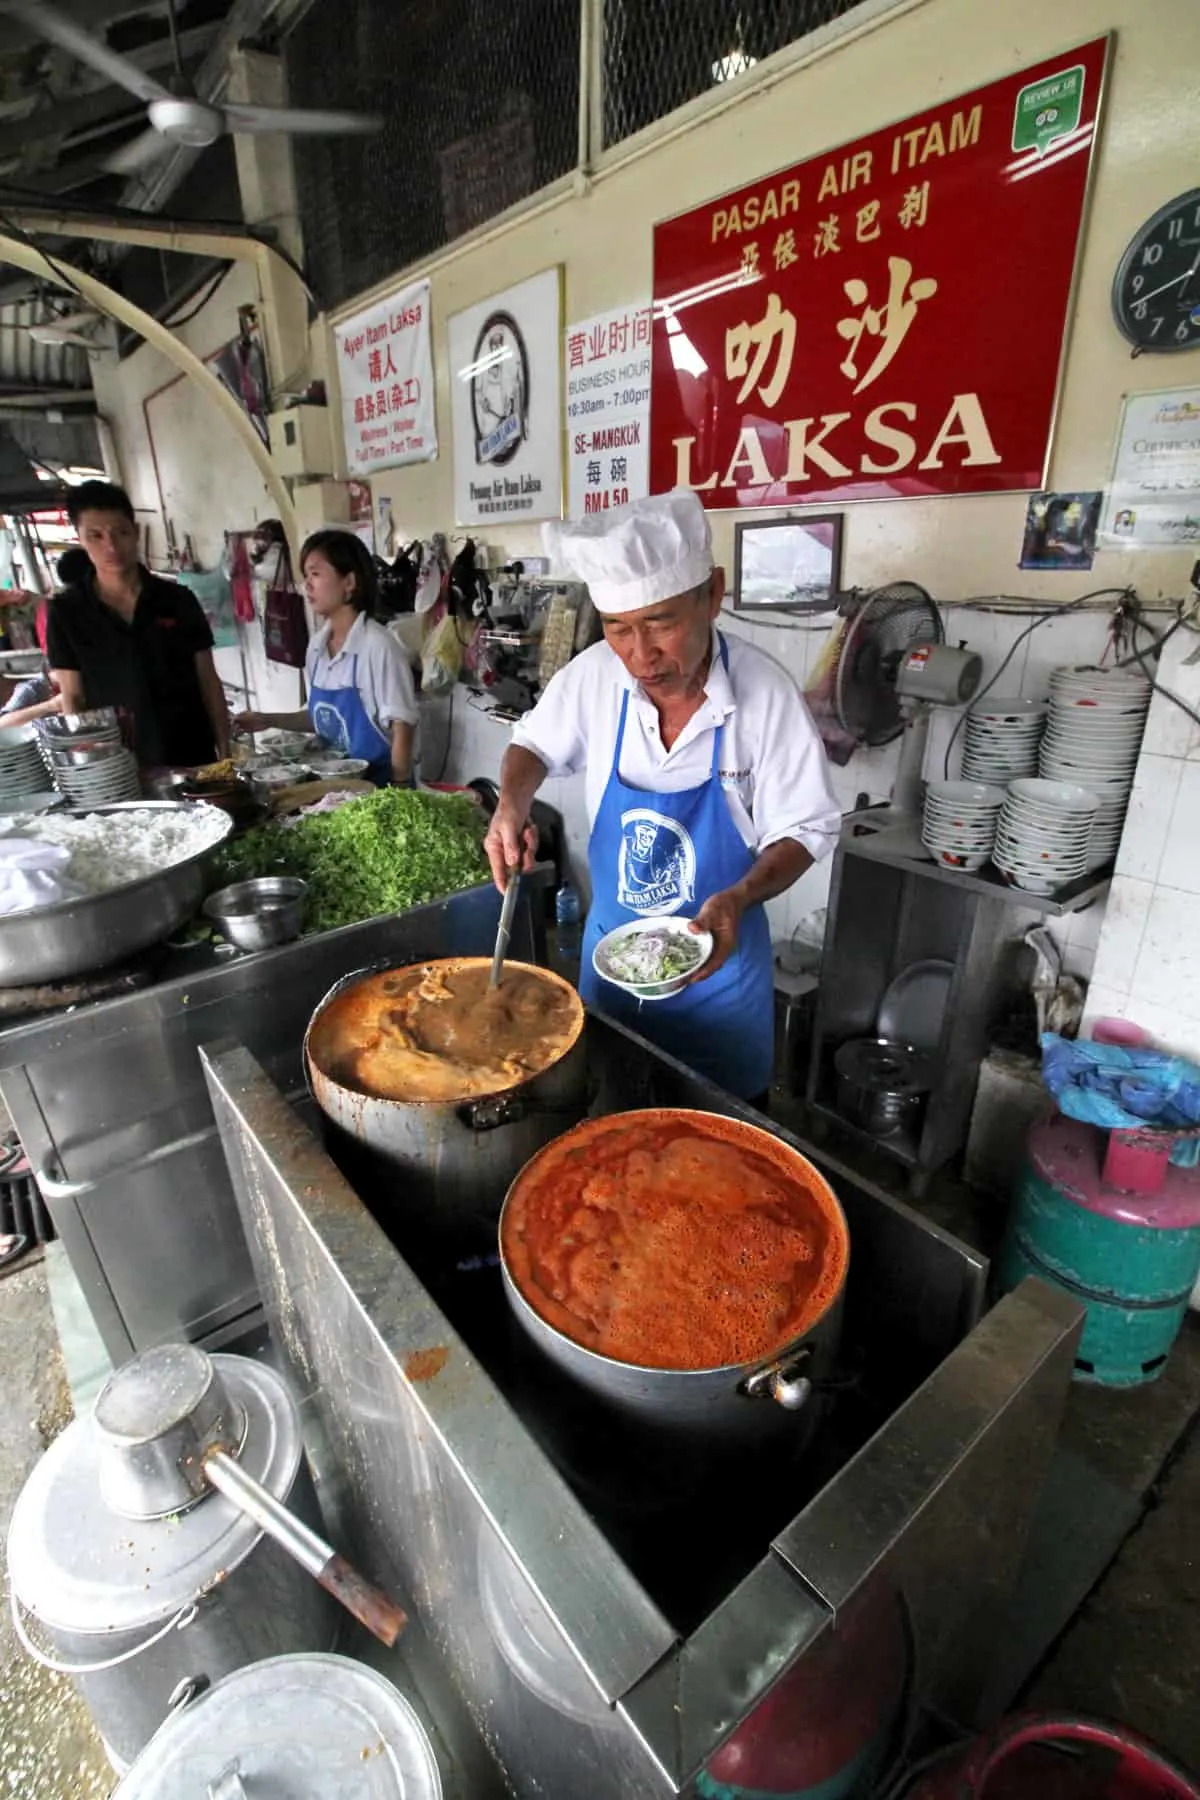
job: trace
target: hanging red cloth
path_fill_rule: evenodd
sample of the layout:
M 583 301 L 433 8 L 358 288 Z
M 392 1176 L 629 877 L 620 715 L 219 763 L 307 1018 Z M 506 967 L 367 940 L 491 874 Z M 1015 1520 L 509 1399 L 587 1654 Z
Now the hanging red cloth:
M 232 593 L 235 618 L 243 624 L 253 623 L 255 619 L 252 570 L 245 540 L 242 534 L 236 533 L 233 538 L 229 564 L 229 577 Z

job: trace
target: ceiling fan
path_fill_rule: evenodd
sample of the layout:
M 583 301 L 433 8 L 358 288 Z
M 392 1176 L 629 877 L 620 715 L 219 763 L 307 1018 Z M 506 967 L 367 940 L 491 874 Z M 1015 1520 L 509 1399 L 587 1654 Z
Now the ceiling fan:
M 183 70 L 173 0 L 167 0 L 166 10 L 177 65 L 169 88 L 85 30 L 47 0 L 0 0 L 0 11 L 20 19 L 32 36 L 53 42 L 104 77 L 146 103 L 150 128 L 117 151 L 104 165 L 113 173 L 134 174 L 161 156 L 170 145 L 203 149 L 229 133 L 366 134 L 380 130 L 381 119 L 357 113 L 293 109 L 231 102 L 212 103 L 199 99 Z

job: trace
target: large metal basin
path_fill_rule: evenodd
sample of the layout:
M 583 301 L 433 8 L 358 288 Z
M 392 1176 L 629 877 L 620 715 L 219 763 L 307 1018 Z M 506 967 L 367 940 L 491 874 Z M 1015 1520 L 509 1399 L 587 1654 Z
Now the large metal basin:
M 496 1094 L 451 1102 L 385 1099 L 369 1096 L 343 1085 L 323 1068 L 319 1045 L 321 1019 L 333 1002 L 358 983 L 384 972 L 385 965 L 355 972 L 336 984 L 316 1008 L 304 1040 L 304 1062 L 310 1089 L 320 1109 L 352 1145 L 374 1157 L 375 1170 L 356 1165 L 367 1199 L 405 1250 L 423 1261 L 448 1254 L 494 1251 L 496 1226 L 505 1193 L 520 1169 L 543 1146 L 578 1122 L 587 1110 L 583 1006 L 563 979 L 543 967 L 537 973 L 571 991 L 578 1008 L 576 1036 L 565 1054 L 538 1075 Z M 446 958 L 459 967 L 474 961 L 486 967 L 489 958 Z
M 204 861 L 234 827 L 229 815 L 208 808 L 221 825 L 220 836 L 203 851 L 153 875 L 92 896 L 0 918 L 0 987 L 36 985 L 96 970 L 121 961 L 166 938 L 197 912 L 205 891 Z M 134 811 L 195 815 L 195 806 L 184 808 L 169 802 L 122 802 L 75 811 L 76 816 L 106 815 Z
M 718 1450 L 789 1436 L 795 1446 L 807 1438 L 817 1420 L 819 1387 L 832 1373 L 840 1342 L 842 1302 L 849 1262 L 849 1235 L 840 1206 L 828 1183 L 805 1157 L 758 1127 L 687 1109 L 653 1109 L 592 1119 L 541 1152 L 515 1181 L 506 1198 L 500 1222 L 500 1248 L 504 1287 L 515 1318 L 538 1349 L 569 1377 L 633 1423 L 683 1439 L 703 1442 Z M 692 1123 L 704 1133 L 764 1150 L 775 1159 L 795 1167 L 807 1185 L 822 1192 L 822 1210 L 832 1226 L 830 1255 L 841 1259 L 841 1278 L 824 1309 L 799 1336 L 754 1362 L 703 1369 L 673 1369 L 625 1363 L 585 1347 L 544 1318 L 529 1301 L 515 1277 L 505 1243 L 505 1216 L 524 1185 L 564 1152 L 583 1148 L 635 1120 L 648 1126 L 676 1121 Z

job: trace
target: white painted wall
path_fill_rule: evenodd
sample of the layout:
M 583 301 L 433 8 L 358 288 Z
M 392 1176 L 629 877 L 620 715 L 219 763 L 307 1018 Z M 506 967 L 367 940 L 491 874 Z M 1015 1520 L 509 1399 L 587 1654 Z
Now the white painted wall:
M 151 554 L 156 567 L 165 568 L 167 544 L 164 514 L 171 520 L 179 546 L 188 534 L 202 567 L 215 567 L 223 552 L 225 530 L 246 529 L 277 512 L 257 468 L 230 426 L 204 394 L 157 351 L 144 344 L 118 365 L 96 364 L 93 373 L 99 410 L 112 424 L 124 482 L 141 523 L 150 527 Z M 177 334 L 196 354 L 207 358 L 237 335 L 237 307 L 259 302 L 255 273 L 249 265 L 235 264 L 208 305 Z M 263 709 L 295 708 L 300 688 L 296 673 L 266 662 L 258 628 L 250 628 L 243 632 L 249 681 Z M 218 671 L 230 682 L 242 681 L 242 657 L 236 648 L 217 650 Z
M 598 176 L 589 188 L 430 261 L 441 458 L 436 463 L 382 473 L 373 488 L 391 497 L 401 539 L 447 527 L 453 521 L 447 317 L 550 264 L 564 264 L 567 321 L 649 294 L 654 221 L 1114 28 L 1116 34 L 1050 475 L 1053 488 L 1086 489 L 1106 485 L 1122 393 L 1200 379 L 1200 353 L 1132 362 L 1110 316 L 1109 287 L 1121 250 L 1144 216 L 1195 181 L 1195 69 L 1200 63 L 1200 9 L 1190 0 L 1076 0 L 1066 13 L 1029 0 L 989 8 L 975 0 L 925 0 L 763 89 L 747 91 L 740 103 Z M 1016 495 L 855 504 L 845 508 L 844 579 L 865 588 L 898 578 L 916 579 L 947 608 L 948 637 L 980 650 L 990 675 L 1026 621 L 956 609 L 958 600 L 1001 593 L 1058 603 L 1100 587 L 1133 582 L 1148 601 L 1185 594 L 1188 552 L 1099 553 L 1092 574 L 1025 574 L 1016 569 L 1027 497 Z M 1096 659 L 1104 648 L 1105 618 L 1088 611 L 1055 619 L 1023 644 L 997 691 L 1044 695 L 1055 662 Z M 475 712 L 458 693 L 446 777 L 494 774 L 508 734 Z M 824 644 L 822 632 L 768 630 L 735 619 L 727 626 L 761 644 L 804 682 Z M 819 928 L 829 866 L 815 870 L 770 909 L 776 936 Z M 882 799 L 891 789 L 895 750 L 858 755 L 834 778 L 847 807 L 861 791 Z M 1098 906 L 1057 928 L 1073 971 L 1089 974 L 1103 909 Z M 549 783 L 544 797 L 564 812 L 573 856 L 581 865 L 586 836 L 579 781 Z M 488 535 L 502 559 L 540 550 L 538 528 L 520 524 Z M 711 515 L 718 558 L 731 569 L 734 519 L 729 513 Z M 437 773 L 445 743 L 444 704 L 436 727 L 427 730 L 425 774 Z M 928 768 L 939 770 L 950 719 L 942 716 L 932 732 Z M 1014 279 L 1037 279 L 1033 269 L 1014 272 Z

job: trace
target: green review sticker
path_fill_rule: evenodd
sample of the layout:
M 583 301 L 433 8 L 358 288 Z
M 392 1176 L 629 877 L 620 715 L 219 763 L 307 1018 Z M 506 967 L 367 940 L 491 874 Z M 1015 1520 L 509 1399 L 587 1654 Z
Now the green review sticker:
M 1085 72 L 1083 66 L 1076 66 L 1026 86 L 1018 94 L 1015 106 L 1012 140 L 1013 151 L 1034 149 L 1043 154 L 1054 140 L 1074 130 L 1080 121 Z

